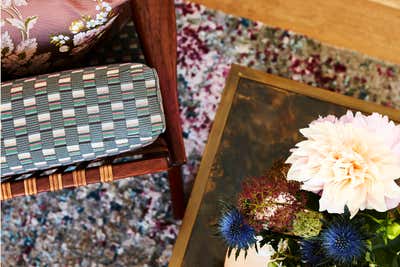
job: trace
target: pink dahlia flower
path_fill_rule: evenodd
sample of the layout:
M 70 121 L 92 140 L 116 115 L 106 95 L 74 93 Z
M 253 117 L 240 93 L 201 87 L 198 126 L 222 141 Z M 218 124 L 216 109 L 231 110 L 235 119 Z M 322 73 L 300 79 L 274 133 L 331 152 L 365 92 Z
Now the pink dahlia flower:
M 366 116 L 358 112 L 354 115 L 349 111 L 339 119 L 331 115 L 317 119 L 310 124 L 308 128 L 299 130 L 307 139 L 297 144 L 291 151 L 292 153 L 286 162 L 291 164 L 288 174 L 287 179 L 301 182 L 303 190 L 321 193 L 320 203 L 320 211 L 326 211 L 330 213 L 343 213 L 345 205 L 349 208 L 352 218 L 359 210 L 372 209 L 383 212 L 396 207 L 400 202 L 400 188 L 395 180 L 400 178 L 400 127 L 386 117 L 376 113 Z

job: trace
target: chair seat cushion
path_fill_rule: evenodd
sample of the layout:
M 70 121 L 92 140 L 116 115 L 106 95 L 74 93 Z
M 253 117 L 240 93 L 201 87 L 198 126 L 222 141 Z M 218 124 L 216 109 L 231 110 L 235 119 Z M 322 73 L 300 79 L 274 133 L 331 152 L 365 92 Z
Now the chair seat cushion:
M 162 101 L 156 71 L 142 64 L 125 63 L 66 71 L 10 81 L 1 84 L 2 95 L 1 112 L 2 133 L 1 140 L 1 163 L 2 177 L 57 167 L 114 155 L 143 147 L 153 142 L 165 130 L 165 122 L 162 105 Z

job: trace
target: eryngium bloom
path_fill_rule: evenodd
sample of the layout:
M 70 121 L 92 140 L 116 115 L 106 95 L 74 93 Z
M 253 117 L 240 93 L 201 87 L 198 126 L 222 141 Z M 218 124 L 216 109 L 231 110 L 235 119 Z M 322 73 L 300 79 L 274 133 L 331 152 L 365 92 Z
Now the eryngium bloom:
M 353 262 L 363 258 L 365 254 L 367 246 L 366 241 L 366 237 L 363 233 L 360 226 L 352 223 L 348 220 L 342 219 L 337 219 L 329 225 L 321 232 L 320 237 L 321 243 L 327 257 L 337 264 L 350 264 Z
M 256 243 L 255 232 L 253 228 L 244 221 L 244 218 L 240 212 L 236 208 L 232 208 L 224 213 L 220 219 L 218 225 L 218 229 L 219 233 L 223 239 L 230 248 L 243 249 L 247 249 L 251 246 Z
M 310 239 L 305 239 L 300 242 L 300 248 L 302 261 L 305 263 L 311 264 L 313 266 L 317 266 L 323 263 L 326 259 L 324 254 L 324 250 L 321 245 L 321 241 L 317 238 L 308 238 Z

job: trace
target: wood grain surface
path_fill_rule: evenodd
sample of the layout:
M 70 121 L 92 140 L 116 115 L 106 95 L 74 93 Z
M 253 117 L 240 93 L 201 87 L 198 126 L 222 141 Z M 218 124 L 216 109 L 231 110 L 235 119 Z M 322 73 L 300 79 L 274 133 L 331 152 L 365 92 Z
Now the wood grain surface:
M 263 22 L 268 25 L 288 29 L 332 45 L 358 51 L 365 54 L 400 65 L 400 0 L 331 0 L 327 1 L 317 0 L 259 0 L 255 1 L 241 0 L 192 0 L 195 2 L 231 14 Z
M 374 2 L 391 7 L 396 9 L 400 9 L 400 0 L 368 0 Z
M 163 106 L 166 120 L 166 131 L 164 135 L 171 154 L 171 160 L 170 164 L 176 166 L 186 163 L 186 156 L 183 139 L 179 108 L 177 86 L 177 45 L 176 20 L 175 9 L 173 0 L 131 0 L 132 11 L 134 23 L 140 39 L 142 48 L 147 64 L 157 70 L 163 102 Z
M 186 266 L 190 267 L 215 266 L 223 266 L 226 248 L 220 239 L 214 236 L 215 232 L 215 224 L 219 215 L 218 199 L 234 203 L 237 194 L 240 190 L 242 181 L 245 177 L 262 175 L 272 164 L 275 160 L 288 157 L 289 149 L 302 139 L 298 129 L 307 126 L 309 122 L 321 115 L 333 114 L 340 115 L 345 113 L 347 109 L 360 110 L 366 113 L 377 112 L 388 115 L 395 120 L 400 121 L 400 111 L 365 102 L 354 98 L 333 93 L 326 90 L 305 85 L 289 80 L 247 68 L 234 65 L 230 72 L 215 122 L 212 129 L 190 199 L 178 238 L 176 242 L 170 262 L 170 266 Z

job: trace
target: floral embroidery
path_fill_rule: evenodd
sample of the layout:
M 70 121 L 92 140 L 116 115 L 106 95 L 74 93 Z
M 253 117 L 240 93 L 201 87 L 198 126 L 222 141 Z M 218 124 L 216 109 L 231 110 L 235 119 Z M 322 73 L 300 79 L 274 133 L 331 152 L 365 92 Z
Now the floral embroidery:
M 116 18 L 110 4 L 101 0 L 97 0 L 96 10 L 99 11 L 94 18 L 86 15 L 72 22 L 69 29 L 72 35 L 64 34 L 55 34 L 50 36 L 50 43 L 53 44 L 59 48 L 59 52 L 65 53 L 71 51 L 72 55 L 76 54 L 89 47 L 95 39 L 98 39 L 112 23 Z
M 1 0 L 2 11 L 6 13 L 7 17 L 1 20 L 1 27 L 3 27 L 6 23 L 18 29 L 21 35 L 21 42 L 17 45 L 8 31 L 2 32 L 1 41 L 1 52 L 2 66 L 6 73 L 12 76 L 21 76 L 29 74 L 36 74 L 44 71 L 51 66 L 65 65 L 66 61 L 64 59 L 67 52 L 71 56 L 76 55 L 82 51 L 90 47 L 101 37 L 114 21 L 117 17 L 110 4 L 101 0 L 96 0 L 96 7 L 97 13 L 94 18 L 88 15 L 83 16 L 79 19 L 72 22 L 69 28 L 70 33 L 62 33 L 50 35 L 50 44 L 54 45 L 64 58 L 57 59 L 51 57 L 57 56 L 57 52 L 45 52 L 38 55 L 38 44 L 36 38 L 30 37 L 30 32 L 39 19 L 38 16 L 31 16 L 24 18 L 18 7 L 28 5 L 28 0 Z M 50 58 L 54 59 L 50 61 Z
M 2 10 L 9 16 L 1 21 L 1 28 L 7 23 L 18 29 L 21 35 L 21 41 L 19 44 L 15 45 L 8 31 L 2 32 L 1 41 L 1 50 L 2 66 L 9 72 L 19 75 L 29 72 L 34 72 L 49 65 L 46 62 L 50 59 L 50 53 L 44 53 L 36 55 L 37 49 L 37 43 L 36 38 L 30 38 L 30 31 L 36 23 L 39 17 L 35 16 L 30 16 L 24 19 L 17 7 L 22 6 L 26 6 L 27 2 L 24 0 L 2 0 Z

